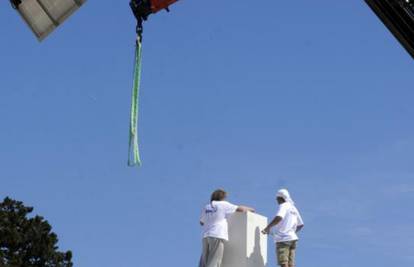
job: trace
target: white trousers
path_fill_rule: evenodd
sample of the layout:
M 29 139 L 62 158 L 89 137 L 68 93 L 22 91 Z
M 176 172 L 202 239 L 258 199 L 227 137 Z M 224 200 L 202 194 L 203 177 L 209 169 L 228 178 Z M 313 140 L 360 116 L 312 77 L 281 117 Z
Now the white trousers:
M 221 263 L 223 258 L 224 248 L 224 240 L 222 239 L 211 237 L 205 237 L 202 241 L 202 255 L 200 260 L 199 267 L 221 267 Z

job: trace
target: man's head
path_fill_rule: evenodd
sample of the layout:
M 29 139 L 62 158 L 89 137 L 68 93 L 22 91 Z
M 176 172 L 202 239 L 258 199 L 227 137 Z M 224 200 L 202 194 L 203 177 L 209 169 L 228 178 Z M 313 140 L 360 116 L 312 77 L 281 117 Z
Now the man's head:
M 294 204 L 293 200 L 291 198 L 289 193 L 287 189 L 280 189 L 277 193 L 276 198 L 277 196 L 277 202 L 280 204 L 284 204 L 282 203 L 288 202 L 292 204 Z
M 286 202 L 284 198 L 278 196 L 276 199 L 279 205 L 285 203 Z
M 223 189 L 218 189 L 214 191 L 211 195 L 211 201 L 221 201 L 225 199 L 226 199 L 227 195 L 227 191 L 226 193 Z

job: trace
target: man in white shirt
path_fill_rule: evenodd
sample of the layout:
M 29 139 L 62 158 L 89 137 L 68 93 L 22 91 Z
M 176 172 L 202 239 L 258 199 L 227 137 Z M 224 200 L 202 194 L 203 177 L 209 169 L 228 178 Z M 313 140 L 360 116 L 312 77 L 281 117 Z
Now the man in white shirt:
M 304 224 L 301 216 L 289 194 L 288 190 L 282 189 L 277 192 L 277 200 L 279 207 L 277 214 L 267 227 L 261 232 L 264 234 L 269 234 L 270 230 L 274 227 L 273 232 L 274 241 L 276 244 L 276 251 L 278 263 L 281 267 L 294 267 L 295 265 L 296 244 L 298 239 L 297 233 L 304 227 Z
M 254 212 L 254 209 L 249 207 L 233 205 L 229 202 L 225 201 L 227 194 L 224 190 L 218 189 L 213 192 L 211 196 L 210 203 L 203 208 L 200 219 L 200 223 L 203 228 L 202 255 L 200 260 L 199 267 L 220 267 L 224 253 L 224 242 L 228 240 L 228 225 L 227 218 L 235 212 L 245 212 L 249 211 Z

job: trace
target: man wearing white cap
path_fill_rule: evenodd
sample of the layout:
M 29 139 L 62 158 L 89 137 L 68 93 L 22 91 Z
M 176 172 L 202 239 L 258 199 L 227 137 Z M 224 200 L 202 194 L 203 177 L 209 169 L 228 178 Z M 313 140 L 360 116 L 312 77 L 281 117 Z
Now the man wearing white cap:
M 282 189 L 277 192 L 277 200 L 279 207 L 277 214 L 267 227 L 261 232 L 264 234 L 269 234 L 270 230 L 274 227 L 273 233 L 274 240 L 276 244 L 276 251 L 278 263 L 281 267 L 291 267 L 295 266 L 295 259 L 296 245 L 298 238 L 297 234 L 304 226 L 304 224 L 300 214 L 291 198 L 287 189 Z

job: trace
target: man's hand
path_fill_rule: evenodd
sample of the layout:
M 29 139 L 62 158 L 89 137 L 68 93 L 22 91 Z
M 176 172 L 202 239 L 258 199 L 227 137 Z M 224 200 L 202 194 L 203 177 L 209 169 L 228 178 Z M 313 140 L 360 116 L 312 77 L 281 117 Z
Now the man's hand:
M 247 206 L 246 206 L 241 205 L 237 207 L 236 211 L 239 212 L 255 212 L 255 209 Z
M 261 231 L 262 233 L 263 234 L 268 235 L 270 231 L 271 230 L 267 227 Z
M 262 233 L 265 234 L 269 234 L 271 228 L 277 225 L 283 218 L 279 216 L 276 216 L 265 229 L 262 230 Z

